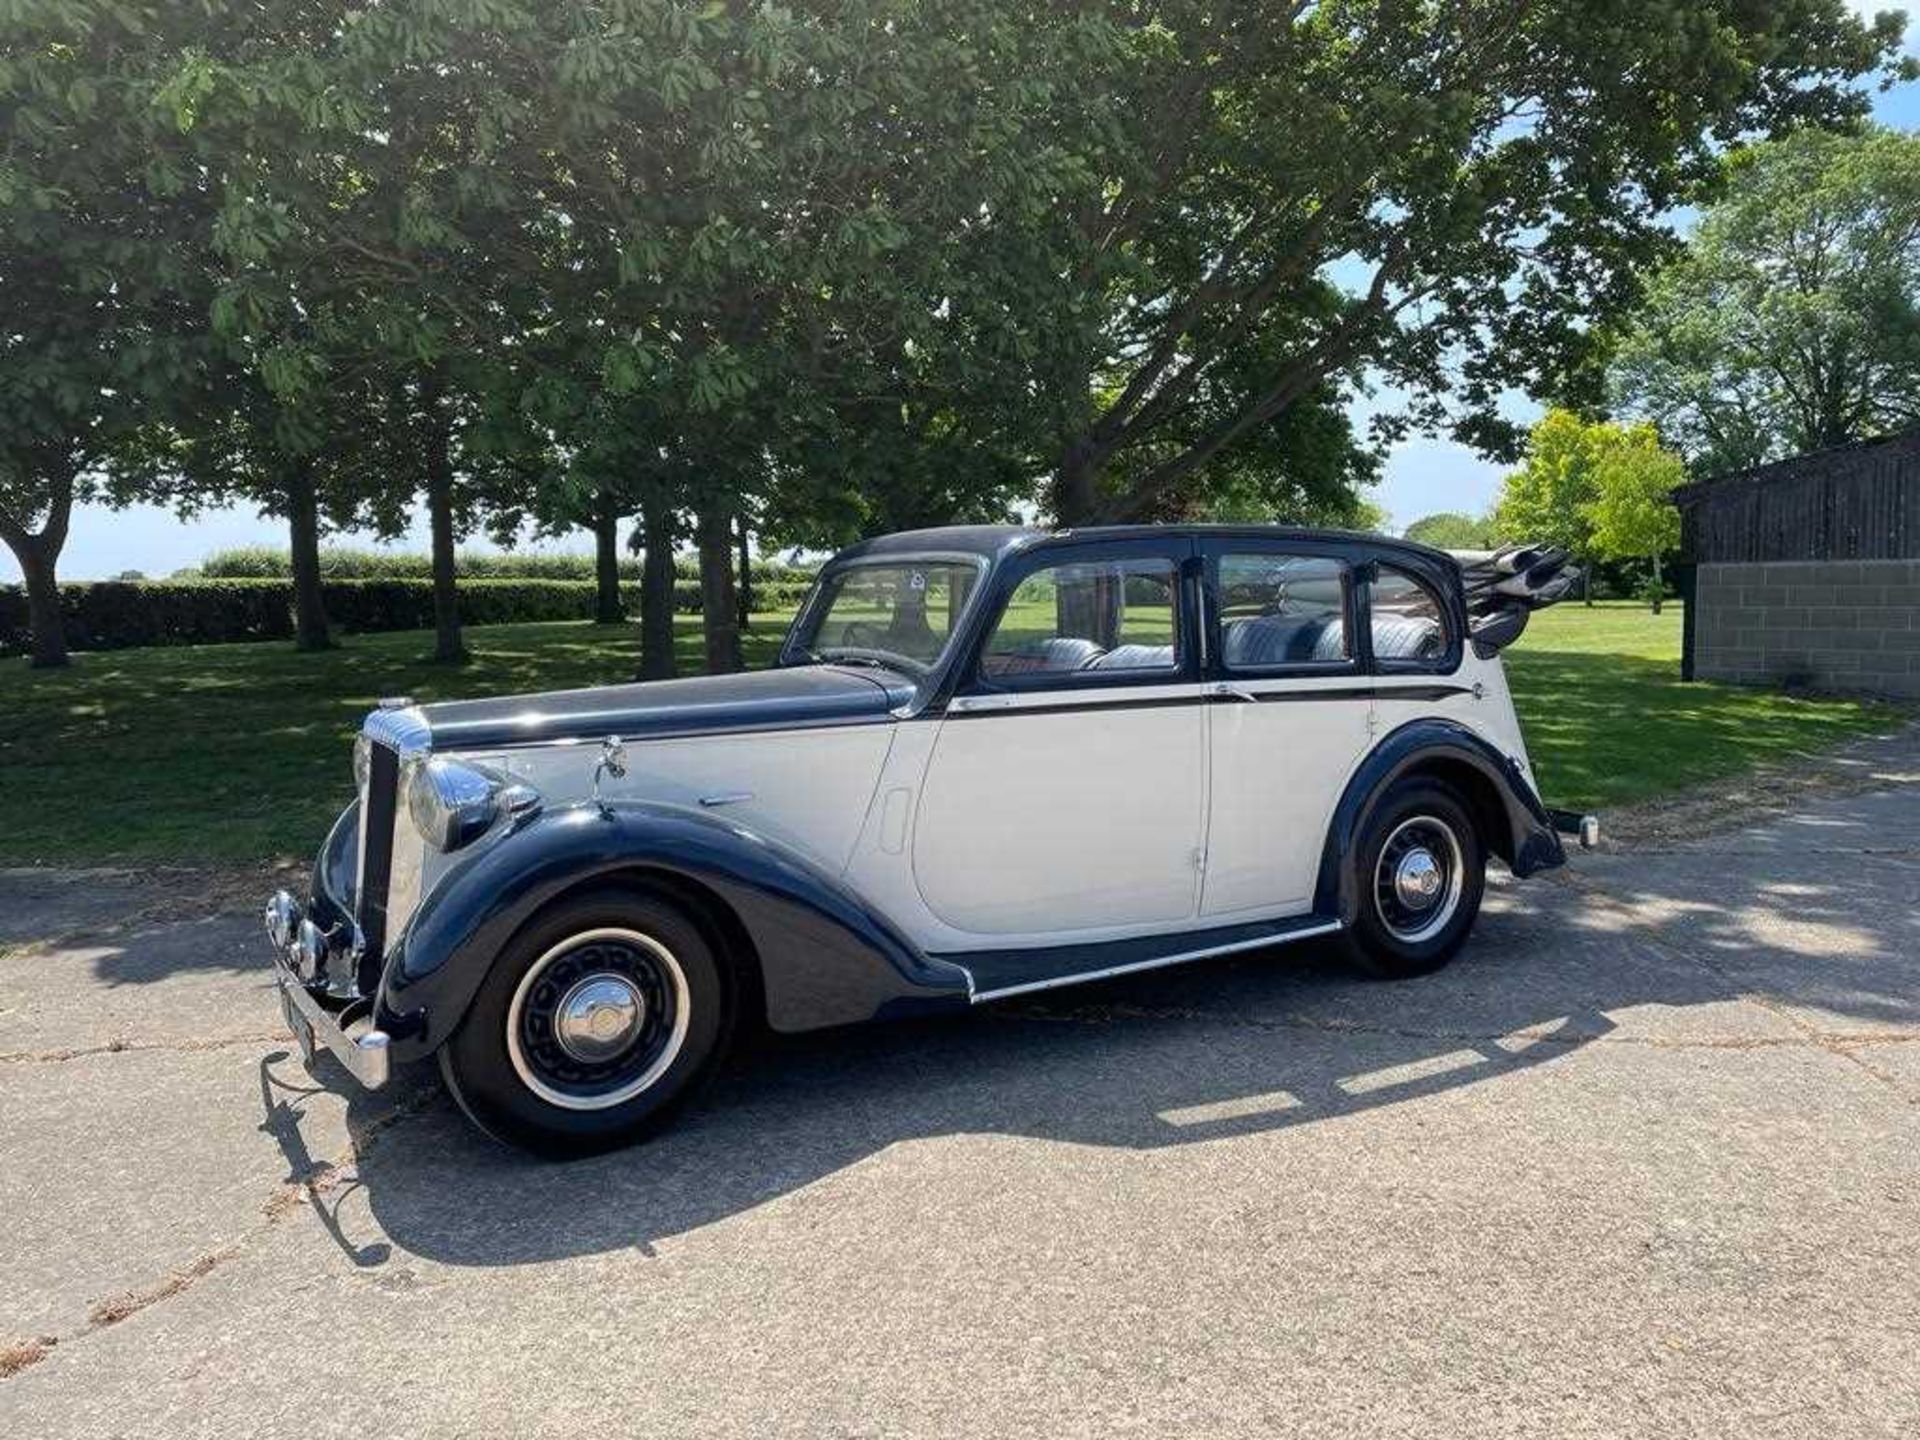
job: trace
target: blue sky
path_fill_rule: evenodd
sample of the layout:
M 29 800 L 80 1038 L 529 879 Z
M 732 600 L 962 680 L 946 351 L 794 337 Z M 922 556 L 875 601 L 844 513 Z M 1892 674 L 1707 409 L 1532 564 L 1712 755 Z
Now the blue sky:
M 167 510 L 141 506 L 117 512 L 90 506 L 77 509 L 59 571 L 65 579 L 101 578 L 136 569 L 156 578 L 193 563 L 214 549 L 256 543 L 285 546 L 284 523 L 258 516 L 249 508 L 215 510 L 185 522 Z M 1374 499 L 1388 510 L 1396 528 L 1439 509 L 1479 512 L 1492 503 L 1503 470 L 1451 441 L 1424 437 L 1411 439 L 1393 449 Z M 1905 129 L 1920 128 L 1920 81 L 1877 95 L 1873 113 L 1883 123 Z M 400 549 L 426 550 L 428 544 L 424 516 L 418 517 L 411 534 L 396 543 Z M 19 580 L 19 572 L 10 552 L 0 545 L 0 582 Z M 584 532 L 576 540 L 540 548 L 590 551 L 590 542 Z M 1864 0 L 1847 0 L 1851 7 L 1865 14 L 1891 7 Z M 1920 28 L 1908 28 L 1908 49 L 1920 51 Z M 1521 419 L 1531 418 L 1537 410 L 1521 401 L 1513 409 Z M 334 543 L 374 544 L 371 537 L 339 536 Z M 1383 395 L 1373 403 L 1384 406 L 1391 398 Z

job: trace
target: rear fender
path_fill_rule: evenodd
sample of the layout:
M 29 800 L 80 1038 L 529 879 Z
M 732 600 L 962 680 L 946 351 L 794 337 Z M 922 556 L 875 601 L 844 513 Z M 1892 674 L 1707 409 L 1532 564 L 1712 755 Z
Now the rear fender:
M 387 960 L 377 1006 L 378 1023 L 391 1035 L 394 1059 L 410 1059 L 438 1048 L 457 1027 L 501 950 L 539 910 L 571 891 L 598 882 L 645 882 L 650 875 L 710 893 L 731 909 L 755 953 L 740 960 L 758 964 L 769 1025 L 788 1032 L 967 1005 L 967 976 L 959 967 L 924 956 L 887 920 L 836 878 L 789 848 L 722 817 L 652 801 L 577 805 L 537 816 L 445 876 L 421 904 L 397 950 Z
M 1360 836 L 1375 804 L 1397 780 L 1420 773 L 1430 773 L 1459 789 L 1478 822 L 1485 847 L 1505 860 L 1514 874 L 1521 877 L 1563 864 L 1566 857 L 1551 818 L 1519 764 L 1469 728 L 1449 720 L 1431 718 L 1412 721 L 1388 734 L 1355 770 L 1334 813 L 1326 839 L 1316 887 L 1315 912 L 1351 924 L 1357 918 L 1365 885 L 1358 872 Z

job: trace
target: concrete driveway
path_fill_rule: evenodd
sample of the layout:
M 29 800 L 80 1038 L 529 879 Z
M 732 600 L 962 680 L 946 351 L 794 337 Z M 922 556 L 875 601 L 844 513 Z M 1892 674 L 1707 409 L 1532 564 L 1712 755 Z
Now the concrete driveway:
M 376 1099 L 288 1057 L 253 916 L 159 876 L 0 876 L 0 1137 L 0 1429 L 7 1436 L 336 1434 L 669 1436 L 1150 1434 L 1900 1436 L 1920 1434 L 1920 754 L 1910 736 L 1872 759 L 1882 785 L 1704 842 L 1580 858 L 1553 881 L 1496 885 L 1475 943 L 1446 974 L 1390 987 L 1350 979 L 1325 951 L 1295 950 L 1180 969 L 948 1021 L 771 1041 L 740 1058 L 679 1130 L 644 1148 L 572 1166 L 541 1165 L 472 1134 L 424 1067 Z

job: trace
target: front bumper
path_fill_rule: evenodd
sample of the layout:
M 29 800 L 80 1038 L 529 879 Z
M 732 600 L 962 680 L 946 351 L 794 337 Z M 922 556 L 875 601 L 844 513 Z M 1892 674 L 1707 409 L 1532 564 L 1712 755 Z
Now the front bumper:
M 363 1087 L 374 1089 L 384 1086 L 391 1076 L 390 1036 L 378 1027 L 356 1028 L 356 1022 L 372 1011 L 370 1001 L 354 1000 L 337 1010 L 328 1007 L 300 974 L 303 941 L 312 943 L 300 930 L 312 931 L 311 919 L 290 928 L 287 918 L 301 909 L 286 891 L 279 892 L 267 903 L 266 924 L 273 950 L 275 978 L 284 1016 L 309 1066 L 321 1046 L 336 1058 Z M 310 956 L 304 963 L 315 969 Z M 316 968 L 324 975 L 324 961 Z

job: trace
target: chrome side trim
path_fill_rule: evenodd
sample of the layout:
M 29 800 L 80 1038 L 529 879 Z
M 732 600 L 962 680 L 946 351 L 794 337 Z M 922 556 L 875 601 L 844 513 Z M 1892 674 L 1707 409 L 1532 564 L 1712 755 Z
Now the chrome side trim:
M 1331 920 L 1321 924 L 1271 935 L 1086 972 L 1034 981 L 987 991 L 972 990 L 972 976 L 969 970 L 969 1001 L 976 1004 L 1008 997 L 1162 968 L 1200 959 L 1284 944 L 1340 931 L 1344 927 L 1339 920 Z M 942 956 L 965 968 L 957 956 Z

